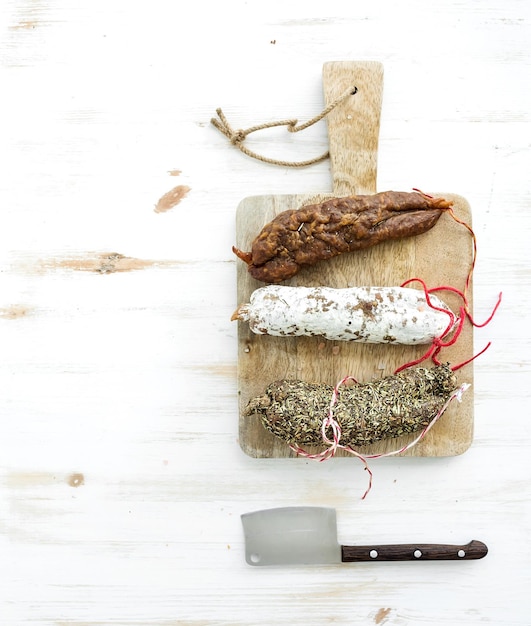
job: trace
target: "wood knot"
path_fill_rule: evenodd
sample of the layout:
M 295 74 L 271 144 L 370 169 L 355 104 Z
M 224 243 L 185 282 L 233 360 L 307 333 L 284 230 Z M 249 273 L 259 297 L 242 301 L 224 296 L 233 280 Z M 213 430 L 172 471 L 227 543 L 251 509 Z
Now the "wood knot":
M 69 476 L 67 480 L 68 484 L 72 487 L 77 488 L 83 485 L 85 481 L 84 476 L 82 473 L 74 473 Z

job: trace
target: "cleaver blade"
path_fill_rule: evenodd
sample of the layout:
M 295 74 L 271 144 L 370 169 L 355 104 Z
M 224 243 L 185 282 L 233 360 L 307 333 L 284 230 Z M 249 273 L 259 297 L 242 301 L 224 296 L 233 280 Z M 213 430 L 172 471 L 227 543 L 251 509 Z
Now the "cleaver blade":
M 489 550 L 483 542 L 475 540 L 463 545 L 433 544 L 401 544 L 350 546 L 340 545 L 337 539 L 336 509 L 324 507 L 296 506 L 267 509 L 241 515 L 245 541 L 245 556 L 248 564 L 254 566 L 281 565 L 325 565 L 350 562 L 396 561 L 457 560 L 468 560 L 484 558 Z

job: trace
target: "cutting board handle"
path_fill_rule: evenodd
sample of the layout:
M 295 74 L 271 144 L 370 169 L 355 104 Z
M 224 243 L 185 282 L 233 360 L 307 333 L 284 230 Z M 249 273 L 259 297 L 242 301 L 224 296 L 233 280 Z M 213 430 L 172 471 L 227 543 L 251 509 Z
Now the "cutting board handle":
M 326 106 L 335 100 L 350 87 L 355 86 L 358 91 L 327 114 L 331 169 L 334 195 L 341 196 L 360 194 L 371 194 L 376 192 L 377 156 L 383 88 L 383 64 L 373 61 L 338 61 L 325 63 L 323 67 L 323 87 Z

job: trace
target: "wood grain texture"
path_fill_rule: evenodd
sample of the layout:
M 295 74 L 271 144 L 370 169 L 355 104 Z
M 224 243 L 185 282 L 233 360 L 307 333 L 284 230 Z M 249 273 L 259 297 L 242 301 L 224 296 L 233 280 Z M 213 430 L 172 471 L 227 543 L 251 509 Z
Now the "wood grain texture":
M 383 65 L 376 61 L 333 61 L 323 64 L 323 86 L 325 101 L 328 105 L 352 85 L 356 87 L 356 93 L 327 115 L 328 135 L 333 195 L 340 196 L 376 193 L 378 146 L 383 90 Z
M 172 2 L 114 3 L 103 0 L 6 0 L 0 3 L 0 166 L 0 624 L 8 626 L 314 626 L 528 626 L 531 609 L 531 549 L 530 378 L 531 370 L 529 243 L 531 236 L 529 157 L 529 44 L 531 32 L 528 3 L 518 0 L 346 3 L 342 0 L 253 3 Z M 256 196 L 316 197 L 333 193 L 330 160 L 302 170 L 266 166 L 244 156 L 209 124 L 220 105 L 235 128 L 292 117 L 305 121 L 323 109 L 322 68 L 327 60 L 375 58 L 386 67 L 379 137 L 377 189 L 452 190 L 471 204 L 479 249 L 474 285 L 474 312 L 483 321 L 501 289 L 504 301 L 491 325 L 473 332 L 476 349 L 493 344 L 474 366 L 474 440 L 466 454 L 453 457 L 391 458 L 372 461 L 373 487 L 366 500 L 367 473 L 355 459 L 341 458 L 323 464 L 288 458 L 253 458 L 242 452 L 238 439 L 237 325 L 229 320 L 237 305 L 234 213 L 241 199 Z M 464 563 L 384 563 L 329 567 L 250 569 L 245 560 L 240 514 L 251 510 L 292 505 L 332 506 L 338 510 L 338 540 L 362 545 L 412 542 L 462 544 L 476 536 L 489 546 L 488 558 Z M 249 136 L 249 145 L 260 153 L 287 160 L 308 159 L 329 149 L 325 121 L 294 135 L 280 129 Z M 171 211 L 155 213 L 156 202 L 177 183 L 192 189 Z M 452 241 L 446 241 L 442 253 L 453 256 Z
M 265 430 L 258 415 L 247 417 L 242 414 L 250 399 L 263 393 L 266 386 L 278 379 L 291 378 L 334 385 L 347 374 L 362 382 L 392 374 L 399 366 L 418 358 L 426 351 L 426 347 L 374 345 L 326 341 L 319 337 L 280 338 L 253 334 L 246 323 L 239 323 L 239 358 L 240 444 L 246 453 L 255 457 L 296 456 L 286 444 Z M 323 65 L 323 77 L 326 101 L 332 101 L 352 85 L 358 86 L 358 92 L 334 110 L 328 123 L 334 194 L 315 196 L 263 196 L 246 198 L 238 205 L 236 220 L 236 247 L 245 251 L 264 225 L 280 212 L 316 202 L 338 194 L 375 193 L 378 135 L 383 73 L 379 63 L 334 62 Z M 423 279 L 430 288 L 446 284 L 463 290 L 472 261 L 472 240 L 467 230 L 444 214 L 435 227 L 424 235 L 385 243 L 366 250 L 342 255 L 303 270 L 287 284 L 311 286 L 324 285 L 337 288 L 360 286 L 397 286 L 414 276 Z M 444 456 L 461 454 L 471 445 L 473 434 L 473 387 L 459 403 L 453 403 L 425 439 L 406 453 L 415 456 Z M 473 350 L 472 329 L 468 325 L 456 344 L 444 352 L 443 358 L 455 366 L 471 358 Z M 248 274 L 245 264 L 239 261 L 237 279 L 238 302 L 248 302 L 252 291 L 262 285 Z M 380 442 L 359 452 L 375 454 L 397 450 L 414 438 L 410 436 Z M 471 210 L 465 199 L 454 194 L 435 193 L 453 201 L 458 218 L 471 225 Z M 473 363 L 459 372 L 461 382 L 473 383 Z M 460 301 L 451 295 L 447 302 L 457 314 Z

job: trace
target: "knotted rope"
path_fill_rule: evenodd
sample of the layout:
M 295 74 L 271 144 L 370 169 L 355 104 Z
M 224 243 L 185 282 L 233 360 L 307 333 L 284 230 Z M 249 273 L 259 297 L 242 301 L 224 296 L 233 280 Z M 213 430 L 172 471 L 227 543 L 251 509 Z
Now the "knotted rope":
M 330 103 L 318 115 L 299 125 L 297 119 L 292 119 L 269 122 L 253 126 L 247 129 L 240 129 L 234 130 L 229 123 L 221 108 L 216 109 L 217 118 L 212 118 L 211 123 L 223 134 L 228 138 L 230 142 L 242 152 L 248 156 L 263 162 L 286 167 L 304 167 L 321 161 L 329 157 L 328 151 L 319 156 L 307 160 L 295 162 L 276 159 L 263 156 L 249 149 L 244 143 L 245 140 L 249 134 L 265 129 L 280 126 L 287 126 L 288 132 L 294 133 L 299 132 L 320 121 L 336 107 L 349 97 L 357 93 L 357 87 L 351 87 Z

